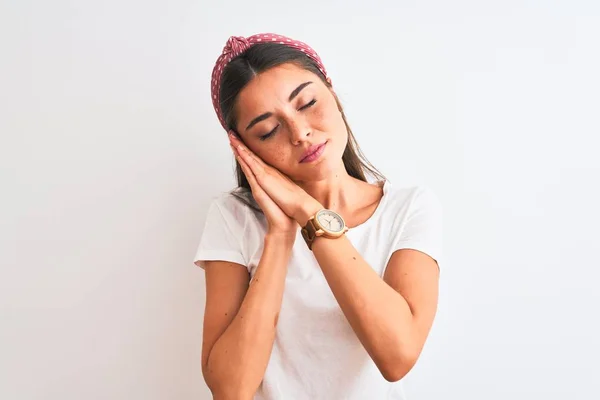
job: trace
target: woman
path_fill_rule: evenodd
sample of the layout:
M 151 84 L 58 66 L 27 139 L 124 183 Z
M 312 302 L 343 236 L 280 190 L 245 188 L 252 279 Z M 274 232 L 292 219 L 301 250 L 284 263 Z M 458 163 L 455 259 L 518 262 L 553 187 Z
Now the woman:
M 441 207 L 432 191 L 419 186 L 396 189 L 362 158 L 325 69 L 316 52 L 306 44 L 277 34 L 259 34 L 247 38 L 231 36 L 213 70 L 212 95 L 215 111 L 227 133 L 236 159 L 239 188 L 212 201 L 195 261 L 206 273 L 206 301 L 202 353 L 203 376 L 216 399 L 405 399 L 400 381 L 415 364 L 432 325 L 437 306 L 439 263 L 441 255 Z M 364 173 L 371 173 L 378 181 L 370 184 Z

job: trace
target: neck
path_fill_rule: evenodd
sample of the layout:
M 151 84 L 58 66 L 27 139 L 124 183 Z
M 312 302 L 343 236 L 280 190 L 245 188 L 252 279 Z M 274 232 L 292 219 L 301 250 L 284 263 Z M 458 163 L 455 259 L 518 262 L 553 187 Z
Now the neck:
M 311 181 L 302 181 L 296 182 L 299 186 L 320 203 L 324 207 L 338 212 L 341 211 L 355 208 L 358 199 L 360 199 L 361 181 L 349 175 L 343 167 L 342 169 L 333 173 L 329 176 L 323 179 Z

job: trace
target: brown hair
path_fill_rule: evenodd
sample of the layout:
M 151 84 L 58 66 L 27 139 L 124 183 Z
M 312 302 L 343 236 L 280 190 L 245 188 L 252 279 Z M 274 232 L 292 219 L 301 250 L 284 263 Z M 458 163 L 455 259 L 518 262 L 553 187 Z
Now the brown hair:
M 236 99 L 243 88 L 258 74 L 270 68 L 286 63 L 293 63 L 304 69 L 312 72 L 320 78 L 328 88 L 332 87 L 323 75 L 313 60 L 302 52 L 288 46 L 277 43 L 265 43 L 254 45 L 231 61 L 223 70 L 220 92 L 220 106 L 225 120 L 229 128 L 235 131 L 237 123 L 234 109 Z M 348 141 L 342 157 L 345 168 L 348 174 L 357 179 L 367 182 L 366 173 L 371 174 L 377 181 L 386 179 L 366 158 L 362 152 L 352 132 L 338 97 L 332 91 L 348 133 Z M 236 172 L 238 187 L 232 191 L 233 195 L 255 210 L 261 211 L 251 195 L 251 190 L 248 180 L 236 160 Z

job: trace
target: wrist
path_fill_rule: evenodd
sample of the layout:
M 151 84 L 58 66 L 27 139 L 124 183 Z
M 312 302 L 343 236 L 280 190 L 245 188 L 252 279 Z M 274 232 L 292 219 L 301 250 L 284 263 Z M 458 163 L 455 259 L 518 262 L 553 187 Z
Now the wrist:
M 268 231 L 264 239 L 265 245 L 270 244 L 274 244 L 280 246 L 292 246 L 295 241 L 296 236 L 297 232 L 295 231 Z
M 318 211 L 324 208 L 318 201 L 311 197 L 311 198 L 302 205 L 298 211 L 297 216 L 294 218 L 301 227 L 305 227 L 309 219 L 315 215 Z

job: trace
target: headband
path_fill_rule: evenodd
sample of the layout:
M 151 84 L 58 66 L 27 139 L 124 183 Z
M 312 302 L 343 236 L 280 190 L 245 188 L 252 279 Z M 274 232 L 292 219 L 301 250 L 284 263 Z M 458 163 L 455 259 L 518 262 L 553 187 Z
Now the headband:
M 314 60 L 320 70 L 326 79 L 330 82 L 330 78 L 328 76 L 320 58 L 317 54 L 311 47 L 304 43 L 284 36 L 272 33 L 260 33 L 246 38 L 241 36 L 231 36 L 224 47 L 221 54 L 217 60 L 213 69 L 211 83 L 211 95 L 214 108 L 220 122 L 226 131 L 230 131 L 221 112 L 220 101 L 220 92 L 222 72 L 225 67 L 231 60 L 244 52 L 255 44 L 266 43 L 279 43 L 301 51 Z

